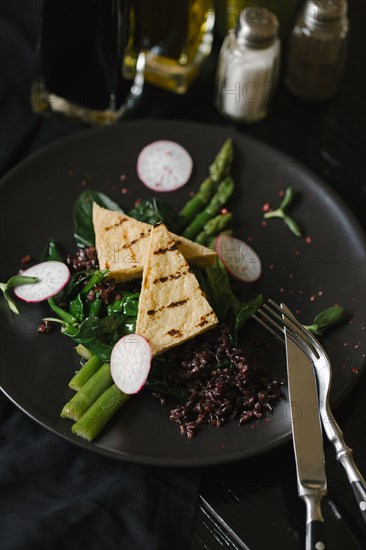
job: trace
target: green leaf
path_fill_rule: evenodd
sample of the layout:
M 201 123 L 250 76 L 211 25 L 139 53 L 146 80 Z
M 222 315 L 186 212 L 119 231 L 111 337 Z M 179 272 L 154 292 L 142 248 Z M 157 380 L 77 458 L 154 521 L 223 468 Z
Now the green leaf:
M 73 316 L 69 313 L 58 306 L 55 303 L 53 298 L 48 299 L 48 301 L 51 308 L 60 318 L 64 322 L 69 325 L 76 325 L 77 321 L 74 316 Z
M 257 312 L 263 304 L 263 298 L 262 293 L 255 298 L 241 305 L 239 310 L 237 311 L 235 319 L 234 332 L 234 338 L 235 344 L 238 340 L 238 335 L 239 331 L 245 322 Z
M 82 322 L 80 326 L 77 335 L 73 338 L 78 344 L 82 344 L 91 352 L 104 361 L 109 361 L 111 352 L 115 343 L 124 335 L 135 332 L 136 322 L 136 318 L 123 315 L 113 314 L 105 318 L 89 317 Z
M 32 277 L 20 275 L 16 275 L 16 276 L 11 277 L 6 284 L 6 288 L 9 289 L 18 286 L 28 284 L 34 284 L 38 282 L 40 280 L 36 277 Z
M 138 309 L 138 304 L 140 295 L 139 293 L 121 292 L 121 299 L 115 301 L 107 306 L 108 315 L 115 314 L 122 314 L 137 317 Z
M 285 195 L 280 205 L 280 209 L 284 211 L 285 210 L 292 205 L 295 197 L 295 193 L 293 189 L 290 187 L 286 189 Z
M 0 289 L 3 293 L 3 295 L 7 303 L 9 308 L 13 313 L 18 314 L 20 313 L 18 308 L 15 302 L 11 296 L 10 297 L 9 289 L 18 286 L 26 284 L 34 284 L 38 282 L 39 278 L 20 275 L 15 275 L 8 280 L 7 283 L 0 283 Z
M 162 356 L 154 361 L 150 370 L 148 378 L 145 385 L 152 393 L 160 393 L 164 395 L 173 395 L 180 403 L 185 403 L 189 397 L 189 393 L 186 388 L 178 385 L 172 385 L 167 382 L 166 371 L 171 367 L 167 363 L 165 356 Z
M 95 190 L 85 190 L 80 194 L 75 203 L 73 211 L 74 231 L 74 236 L 79 246 L 91 246 L 95 245 L 95 236 L 92 218 L 92 212 L 93 202 L 95 202 L 102 207 L 110 210 L 123 212 L 122 211 L 118 204 L 111 200 L 109 197 L 102 193 Z
M 232 292 L 228 275 L 224 266 L 218 258 L 216 264 L 206 269 L 206 292 L 208 301 L 215 312 L 218 318 L 222 322 L 227 322 L 229 313 L 231 310 L 235 310 L 240 306 L 240 302 Z
M 44 249 L 41 258 L 41 262 L 48 261 L 63 261 L 64 259 L 62 255 L 58 249 L 56 244 L 55 241 L 51 238 Z
M 137 206 L 132 209 L 129 213 L 130 216 L 140 221 L 153 225 L 162 220 L 168 226 L 170 230 L 173 230 L 175 226 L 177 215 L 175 211 L 167 204 L 154 198 L 144 200 Z
M 74 299 L 70 301 L 69 309 L 69 313 L 79 322 L 83 321 L 84 315 L 84 304 L 83 302 L 81 293 L 79 293 Z
M 316 335 L 322 335 L 324 331 L 332 327 L 343 323 L 347 321 L 348 317 L 347 312 L 342 306 L 333 306 L 324 310 L 317 315 L 314 320 L 312 324 L 304 327 L 308 330 L 312 332 Z
M 282 209 L 278 209 L 276 210 L 267 212 L 262 216 L 266 219 L 277 218 L 283 219 L 285 215 Z
M 299 237 L 302 235 L 302 231 L 298 223 L 290 216 L 286 212 L 293 202 L 295 195 L 295 193 L 290 186 L 286 191 L 284 198 L 279 208 L 273 211 L 267 212 L 263 215 L 264 219 L 279 218 L 283 219 L 283 220 L 293 234 Z
M 108 270 L 96 270 L 91 276 L 88 282 L 83 288 L 81 292 L 84 294 L 86 294 L 91 290 L 93 289 L 95 285 L 99 284 L 103 279 L 105 279 L 108 273 Z
M 284 221 L 289 228 L 295 236 L 299 237 L 302 235 L 302 231 L 298 223 L 291 217 L 287 215 L 284 215 L 283 218 Z

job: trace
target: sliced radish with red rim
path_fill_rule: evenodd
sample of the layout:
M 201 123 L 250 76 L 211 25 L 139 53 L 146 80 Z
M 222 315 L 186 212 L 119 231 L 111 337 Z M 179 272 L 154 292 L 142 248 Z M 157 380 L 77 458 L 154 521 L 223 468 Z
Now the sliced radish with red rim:
M 253 282 L 259 278 L 262 270 L 261 266 L 261 262 L 257 254 L 249 245 L 237 238 L 223 235 L 218 237 L 216 241 L 216 251 L 228 272 L 236 278 L 244 282 Z
M 166 140 L 160 140 L 150 144 L 143 148 L 139 155 L 137 163 L 137 173 L 142 182 L 149 188 L 157 192 L 167 192 L 176 190 L 185 185 L 191 176 L 193 165 L 192 159 L 188 152 L 182 146 L 175 142 Z
M 150 370 L 152 357 L 152 348 L 148 341 L 142 336 L 138 334 L 131 334 L 123 337 L 116 343 L 112 351 L 110 363 L 112 377 L 117 387 L 123 392 L 127 394 L 137 394 L 144 386 Z
M 38 277 L 38 282 L 33 284 L 26 284 L 14 287 L 15 295 L 22 300 L 35 303 L 46 300 L 54 296 L 64 288 L 69 281 L 70 277 L 70 272 L 67 266 L 63 263 L 59 261 L 47 261 L 35 265 L 29 268 L 22 273 L 22 276 Z

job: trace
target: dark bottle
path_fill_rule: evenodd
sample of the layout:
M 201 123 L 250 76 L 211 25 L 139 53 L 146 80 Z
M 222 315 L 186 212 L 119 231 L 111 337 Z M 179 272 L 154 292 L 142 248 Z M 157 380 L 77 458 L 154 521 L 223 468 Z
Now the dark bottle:
M 95 124 L 104 124 L 113 122 L 123 115 L 141 92 L 143 67 L 141 62 L 134 81 L 126 78 L 122 74 L 123 57 L 131 36 L 131 21 L 133 21 L 133 8 L 130 0 L 45 0 L 40 28 L 37 74 L 32 89 L 32 106 L 34 111 L 40 113 L 54 112 Z

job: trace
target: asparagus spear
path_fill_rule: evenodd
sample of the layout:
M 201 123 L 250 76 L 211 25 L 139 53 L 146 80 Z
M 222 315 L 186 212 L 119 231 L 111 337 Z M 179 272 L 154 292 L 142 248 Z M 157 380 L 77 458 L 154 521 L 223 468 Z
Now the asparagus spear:
M 203 229 L 197 236 L 195 240 L 198 244 L 206 245 L 212 237 L 217 235 L 227 228 L 231 222 L 233 217 L 231 213 L 224 214 L 220 214 L 216 216 L 210 220 L 206 223 Z
M 234 183 L 231 177 L 226 177 L 220 184 L 215 194 L 209 203 L 203 211 L 197 215 L 194 219 L 188 226 L 183 233 L 183 236 L 189 239 L 194 240 L 204 227 L 207 222 L 218 213 L 221 207 L 224 206 L 234 191 Z
M 110 419 L 127 400 L 129 396 L 120 391 L 115 384 L 114 384 L 104 391 L 85 413 L 72 427 L 72 432 L 77 435 L 91 442 L 98 435 L 105 425 Z
M 213 163 L 209 168 L 210 176 L 203 181 L 198 191 L 193 198 L 188 201 L 179 214 L 179 221 L 178 223 L 180 228 L 186 227 L 193 219 L 209 202 L 211 198 L 216 191 L 220 180 L 227 176 L 230 170 L 233 158 L 233 149 L 231 139 L 228 139 L 224 144 L 218 154 Z
M 81 344 L 78 344 L 75 348 L 75 350 L 82 358 L 87 359 L 87 360 L 91 358 L 92 355 L 86 347 Z
M 69 382 L 69 387 L 76 391 L 80 390 L 83 385 L 97 372 L 102 365 L 103 361 L 97 357 L 92 355 L 87 361 Z
M 214 181 L 219 181 L 229 174 L 231 167 L 233 159 L 233 148 L 232 141 L 229 137 L 225 142 L 209 169 L 210 175 Z
M 106 363 L 99 368 L 99 369 L 82 387 L 69 402 L 64 405 L 61 413 L 61 417 L 77 420 L 83 416 L 86 411 L 90 408 L 97 399 L 113 382 L 110 372 L 110 365 Z

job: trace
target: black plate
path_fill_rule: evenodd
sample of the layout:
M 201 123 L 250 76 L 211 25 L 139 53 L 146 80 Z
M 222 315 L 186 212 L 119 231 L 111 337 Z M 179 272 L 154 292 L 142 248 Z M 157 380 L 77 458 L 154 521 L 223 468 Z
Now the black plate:
M 1 282 L 18 271 L 20 258 L 26 253 L 38 258 L 45 243 L 51 236 L 67 248 L 73 246 L 72 204 L 81 190 L 89 187 L 102 190 L 128 209 L 138 197 L 147 197 L 150 193 L 138 180 L 135 167 L 137 155 L 143 146 L 156 139 L 172 139 L 186 147 L 193 157 L 195 168 L 190 184 L 175 193 L 163 194 L 161 198 L 179 207 L 207 174 L 207 168 L 225 139 L 230 135 L 234 140 L 236 152 L 235 171 L 237 190 L 232 206 L 237 222 L 236 235 L 251 243 L 263 260 L 263 276 L 257 284 L 247 286 L 245 291 L 250 297 L 262 290 L 266 297 L 285 302 L 303 322 L 310 322 L 318 311 L 339 302 L 352 313 L 352 322 L 334 331 L 323 341 L 334 368 L 332 403 L 338 403 L 357 381 L 365 362 L 365 271 L 363 234 L 347 209 L 326 185 L 299 163 L 270 147 L 227 129 L 190 123 L 167 121 L 136 121 L 107 128 L 85 131 L 45 148 L 22 163 L 6 176 L 0 187 L 1 213 Z M 219 429 L 204 427 L 197 438 L 186 440 L 168 418 L 168 409 L 145 392 L 129 400 L 99 438 L 90 444 L 71 435 L 70 422 L 59 418 L 59 412 L 72 393 L 66 385 L 79 364 L 71 341 L 57 333 L 44 336 L 37 334 L 36 326 L 47 310 L 44 305 L 20 304 L 22 313 L 19 317 L 12 314 L 1 299 L 0 306 L 1 332 L 1 359 L 0 384 L 4 393 L 29 416 L 52 431 L 88 449 L 126 460 L 149 464 L 181 466 L 221 463 L 256 455 L 280 445 L 290 438 L 288 403 L 285 398 L 270 418 L 240 427 L 234 421 Z M 292 213 L 305 229 L 304 238 L 295 238 L 279 219 L 262 224 L 263 204 L 279 205 L 281 191 L 291 184 L 300 193 Z M 263 353 L 263 360 L 274 375 L 285 376 L 284 350 L 274 343 L 271 350 Z M 265 331 L 251 322 L 247 329 L 246 342 L 251 341 L 257 335 L 270 340 Z

